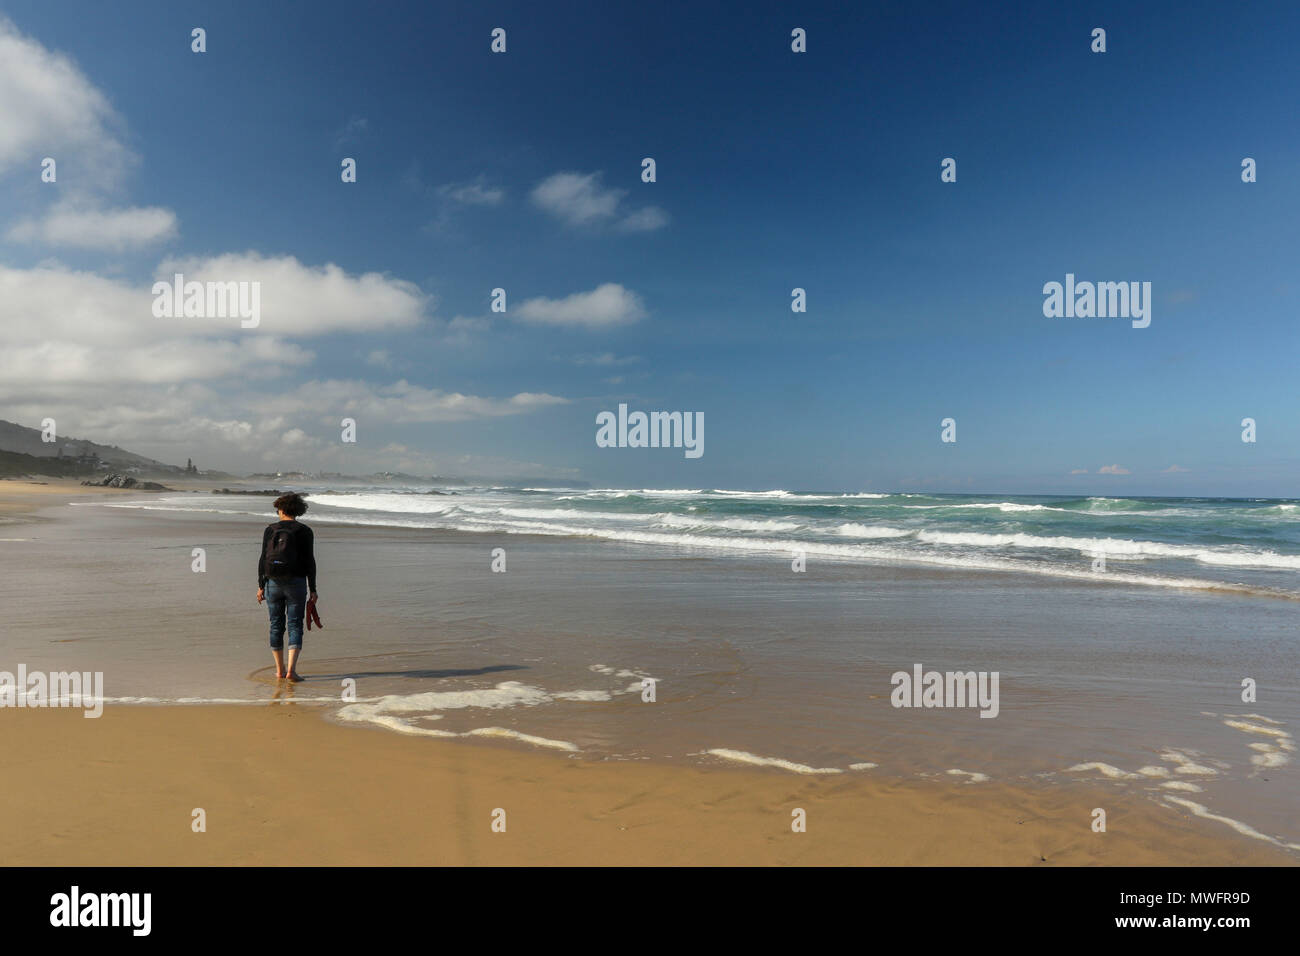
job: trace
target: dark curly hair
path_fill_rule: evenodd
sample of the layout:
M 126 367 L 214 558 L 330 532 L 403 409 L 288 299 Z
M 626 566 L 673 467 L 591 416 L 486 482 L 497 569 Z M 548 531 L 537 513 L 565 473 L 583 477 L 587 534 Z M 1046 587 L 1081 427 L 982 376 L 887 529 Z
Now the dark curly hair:
M 296 519 L 308 510 L 308 505 L 301 494 L 291 492 L 278 497 L 273 503 L 273 507 L 278 511 Z

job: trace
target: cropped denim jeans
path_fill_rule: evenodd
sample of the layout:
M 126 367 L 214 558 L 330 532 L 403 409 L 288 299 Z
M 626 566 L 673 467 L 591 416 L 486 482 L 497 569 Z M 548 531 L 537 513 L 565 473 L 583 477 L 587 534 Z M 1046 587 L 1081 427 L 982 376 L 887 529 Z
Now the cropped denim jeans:
M 304 615 L 308 589 L 306 577 L 294 578 L 268 578 L 265 587 L 265 596 L 270 619 L 269 639 L 271 650 L 282 650 L 287 623 L 289 648 L 302 648 Z

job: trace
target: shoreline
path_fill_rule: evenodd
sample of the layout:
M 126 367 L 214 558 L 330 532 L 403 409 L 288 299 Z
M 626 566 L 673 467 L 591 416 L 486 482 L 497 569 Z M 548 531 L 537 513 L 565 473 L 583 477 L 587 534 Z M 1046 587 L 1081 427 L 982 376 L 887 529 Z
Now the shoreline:
M 11 863 L 232 864 L 240 863 L 373 865 L 399 863 L 738 865 L 1297 865 L 1295 854 L 1192 812 L 1090 780 L 999 778 L 968 785 L 967 778 L 867 773 L 810 774 L 707 757 L 705 764 L 645 757 L 619 759 L 585 751 L 571 756 L 488 735 L 433 739 L 366 724 L 348 724 L 324 707 L 314 714 L 265 698 L 241 704 L 109 703 L 101 719 L 0 708 L 0 740 L 16 768 L 0 800 Z M 6 523 L 59 520 L 39 513 L 55 505 L 139 492 L 52 479 L 46 484 L 11 480 L 0 486 L 0 513 Z M 529 836 L 521 842 L 490 832 L 488 816 L 495 807 L 518 807 Z M 291 852 L 284 859 L 260 849 L 277 820 L 296 806 Z M 199 806 L 224 825 L 191 835 L 188 813 Z M 155 840 L 139 815 L 181 823 Z M 790 810 L 808 810 L 808 833 L 791 833 Z M 961 572 L 905 568 L 899 575 L 931 579 Z M 1092 810 L 1107 810 L 1109 832 L 1091 832 Z M 377 536 L 410 529 L 353 526 Z M 334 830 L 335 842 L 312 842 L 321 829 Z M 446 531 L 453 538 L 470 538 L 473 532 Z
M 914 560 L 877 563 L 831 554 L 819 554 L 818 561 L 828 566 L 883 568 L 897 574 L 938 581 L 971 579 L 990 583 L 1007 582 L 1021 587 L 1031 581 L 1035 586 L 1069 588 L 1083 587 L 1104 592 L 1111 589 L 1164 589 L 1172 587 L 1185 594 L 1217 598 L 1259 600 L 1266 602 L 1300 602 L 1300 594 L 1251 585 L 1206 580 L 1195 584 L 1176 584 L 1173 579 L 1154 582 L 1141 575 L 1068 574 L 1057 570 L 1042 572 L 1010 567 L 967 568 Z M 81 485 L 76 479 L 52 477 L 40 482 L 27 479 L 0 478 L 0 503 L 0 523 L 50 520 L 39 511 L 84 498 L 83 505 L 112 495 L 214 494 L 209 482 L 192 479 L 174 480 L 174 487 L 153 491 Z M 702 543 L 674 546 L 655 542 L 612 539 L 597 534 L 547 534 L 530 531 L 500 531 L 507 538 L 527 543 L 563 541 L 594 542 L 637 550 L 643 549 L 652 556 L 667 547 L 680 547 L 703 559 L 737 556 L 750 559 L 788 553 L 786 546 L 747 550 Z M 472 540 L 480 537 L 483 532 L 453 528 L 425 528 L 315 517 L 325 527 L 345 528 L 385 534 L 416 537 L 431 533 Z M 207 520 L 200 512 L 193 520 Z M 255 498 L 255 492 L 238 492 Z

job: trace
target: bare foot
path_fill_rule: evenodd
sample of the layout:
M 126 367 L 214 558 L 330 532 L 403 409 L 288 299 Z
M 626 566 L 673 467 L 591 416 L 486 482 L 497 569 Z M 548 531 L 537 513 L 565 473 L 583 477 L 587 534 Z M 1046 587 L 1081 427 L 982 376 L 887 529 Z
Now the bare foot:
M 285 679 L 286 674 L 280 671 L 277 671 L 276 676 L 277 679 Z
M 292 682 L 301 682 L 305 679 L 299 675 L 295 672 L 288 673 L 287 679 Z

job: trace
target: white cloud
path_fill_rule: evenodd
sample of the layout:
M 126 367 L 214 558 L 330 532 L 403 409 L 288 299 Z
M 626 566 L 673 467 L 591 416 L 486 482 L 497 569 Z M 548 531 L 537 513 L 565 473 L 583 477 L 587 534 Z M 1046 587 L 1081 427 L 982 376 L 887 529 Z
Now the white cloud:
M 1171 464 L 1167 469 L 1163 469 L 1161 473 L 1185 473 L 1189 471 L 1189 469 L 1180 466 L 1176 464 Z
M 105 209 L 65 202 L 53 206 L 43 219 L 22 221 L 11 227 L 6 236 L 9 240 L 115 251 L 148 244 L 175 237 L 177 233 L 177 218 L 171 210 L 158 207 L 136 207 Z
M 575 293 L 562 299 L 533 298 L 526 301 L 514 310 L 513 317 L 526 322 L 545 325 L 576 326 L 594 329 L 635 322 L 647 315 L 639 296 L 617 283 L 606 283 L 589 292 Z
M 640 356 L 617 356 L 612 353 L 603 353 L 594 355 L 578 355 L 573 358 L 574 364 L 581 366 L 591 365 L 604 367 L 615 366 L 622 366 L 640 361 Z
M 600 172 L 587 173 L 561 172 L 548 177 L 534 188 L 530 197 L 536 205 L 568 225 L 578 227 L 597 226 L 615 222 L 618 229 L 628 232 L 643 232 L 661 228 L 669 222 L 668 214 L 658 207 L 650 206 L 628 213 L 622 213 L 622 201 L 628 191 L 602 186 Z
M 495 206 L 500 204 L 505 198 L 505 191 L 500 188 L 486 186 L 481 178 L 473 182 L 444 184 L 438 188 L 439 195 L 447 197 L 464 204 Z
M 359 380 L 331 380 L 306 382 L 289 392 L 274 399 L 276 409 L 286 414 L 320 414 L 332 420 L 343 414 L 374 423 L 399 424 L 464 421 L 522 414 L 550 406 L 569 403 L 567 399 L 549 394 L 522 392 L 508 398 L 489 398 L 426 388 L 403 379 L 386 386 L 375 386 Z
M 1102 466 L 1099 470 L 1099 474 L 1127 475 L 1131 472 L 1121 465 L 1117 464 Z
M 656 206 L 647 206 L 627 216 L 619 223 L 618 227 L 621 231 L 630 232 L 646 232 L 662 228 L 668 224 L 669 216 L 664 210 Z
M 568 401 L 558 396 L 524 392 L 500 399 L 426 389 L 403 380 L 384 386 L 358 381 L 310 381 L 286 392 L 226 389 L 222 383 L 146 384 L 126 380 L 118 382 L 46 385 L 26 392 L 10 403 L 0 394 L 3 418 L 31 425 L 53 416 L 61 433 L 110 443 L 169 462 L 182 462 L 191 455 L 201 467 L 264 472 L 268 467 L 322 469 L 362 475 L 385 469 L 430 473 L 472 470 L 500 474 L 551 474 L 554 470 L 541 465 L 482 459 L 439 459 L 390 442 L 376 450 L 375 436 L 392 425 L 453 422 L 531 414 Z M 339 442 L 339 419 L 347 414 L 357 419 L 363 444 L 346 446 Z M 263 380 L 274 389 L 276 376 L 250 373 L 242 381 Z
M 234 467 L 283 455 L 291 466 L 334 464 L 333 470 L 391 468 L 388 458 L 417 459 L 420 453 L 390 444 L 378 454 L 337 442 L 338 414 L 352 413 L 374 434 L 385 424 L 449 422 L 530 414 L 568 401 L 540 391 L 491 398 L 427 388 L 401 380 L 387 385 L 333 380 L 291 385 L 317 357 L 294 338 L 400 329 L 438 330 L 432 299 L 413 283 L 379 273 L 349 274 L 333 263 L 312 266 L 292 257 L 250 253 L 175 257 L 160 263 L 154 277 L 168 283 L 178 271 L 189 281 L 257 281 L 260 288 L 260 325 L 242 330 L 237 320 L 155 318 L 152 284 L 72 269 L 54 260 L 24 270 L 0 264 L 0 408 L 5 418 L 31 424 L 53 416 L 63 434 L 77 434 L 175 462 L 192 455 L 205 467 Z M 117 252 L 171 239 L 179 232 L 175 213 L 167 208 L 134 206 L 112 198 L 138 159 L 126 145 L 125 125 L 105 96 L 71 59 L 24 35 L 0 14 L 0 177 L 30 184 L 28 191 L 53 203 L 3 230 L 8 241 Z M 481 181 L 452 186 L 445 195 L 461 204 L 496 205 L 506 193 Z M 383 365 L 393 357 L 369 339 L 349 353 L 359 367 Z M 367 120 L 354 116 L 334 136 L 338 146 L 366 134 Z M 58 162 L 58 186 L 40 185 L 40 160 L 48 155 Z M 480 326 L 468 318 L 447 328 L 461 336 Z
M 354 115 L 341 127 L 337 130 L 334 136 L 334 145 L 337 149 L 356 141 L 367 131 L 368 123 L 367 118 Z
M 40 174 L 39 161 L 49 155 L 59 164 L 60 182 L 66 176 L 100 188 L 115 186 L 135 157 L 120 141 L 121 122 L 108 100 L 67 56 L 49 50 L 37 41 L 22 34 L 11 21 L 0 15 L 0 130 L 0 174 L 19 168 L 36 183 Z
M 586 174 L 563 172 L 552 175 L 537 185 L 532 194 L 533 201 L 541 208 L 571 225 L 587 225 L 607 220 L 615 216 L 620 201 L 627 191 L 603 188 L 599 183 L 600 173 Z
M 447 323 L 447 330 L 453 332 L 484 332 L 490 327 L 490 320 L 485 317 L 473 317 L 457 315 Z
M 491 328 L 491 322 L 489 318 L 480 316 L 476 317 L 457 315 L 446 323 L 443 334 L 440 340 L 441 344 L 449 346 L 469 346 L 474 340 L 474 336 L 485 332 Z
M 314 335 L 341 332 L 362 332 L 379 328 L 404 328 L 418 324 L 432 304 L 430 298 L 413 283 L 374 272 L 351 276 L 333 262 L 320 267 L 306 266 L 291 256 L 269 258 L 252 252 L 205 258 L 180 258 L 164 261 L 154 273 L 159 281 L 171 281 L 175 273 L 183 274 L 185 281 L 216 282 L 247 281 L 260 283 L 260 329 L 270 334 Z
M 0 175 L 11 173 L 39 185 L 43 161 L 47 156 L 56 162 L 58 186 L 40 186 L 39 196 L 63 198 L 44 215 L 13 224 L 5 233 L 7 241 L 118 251 L 175 237 L 178 228 L 173 211 L 157 207 L 109 208 L 101 200 L 102 196 L 117 189 L 137 157 L 123 144 L 125 125 L 108 100 L 71 59 L 22 34 L 12 22 L 0 15 L 0 164 Z
M 368 452 L 361 458 L 338 451 L 338 442 L 312 437 L 312 432 L 337 427 L 339 417 L 348 413 L 371 428 L 412 423 L 453 422 L 530 414 L 568 401 L 553 394 L 524 391 L 498 398 L 431 389 L 402 380 L 385 385 L 354 381 L 312 381 L 291 388 L 289 376 L 312 364 L 316 355 L 290 339 L 294 334 L 368 332 L 376 327 L 423 322 L 427 299 L 411 284 L 376 274 L 349 276 L 336 266 L 308 267 L 291 258 L 267 259 L 252 254 L 201 261 L 186 277 L 257 278 L 263 282 L 263 323 L 255 330 L 216 320 L 154 318 L 150 287 L 52 263 L 29 269 L 0 268 L 0 417 L 30 423 L 54 416 L 62 432 L 114 443 L 169 461 L 202 456 L 206 467 L 240 468 L 278 458 L 278 464 L 367 473 L 393 464 Z M 356 350 L 357 363 L 392 357 L 385 349 Z M 273 317 L 268 308 L 292 300 L 293 308 Z M 477 321 L 466 319 L 452 327 L 477 327 Z
M 6 348 L 0 353 L 0 399 L 15 400 L 39 385 L 134 383 L 162 384 L 236 377 L 242 374 L 275 375 L 291 367 L 308 365 L 315 356 L 293 344 L 270 338 L 249 338 L 238 342 L 226 341 L 187 342 L 163 341 L 120 347 L 49 341 Z
M 305 267 L 292 258 L 266 259 L 254 255 L 222 257 L 197 263 L 177 263 L 188 279 L 255 279 L 262 282 L 261 323 L 257 329 L 240 329 L 238 320 L 154 318 L 151 288 L 54 264 L 27 269 L 0 267 L 0 398 L 19 401 L 30 389 L 54 383 L 102 384 L 127 382 L 174 383 L 269 373 L 310 363 L 315 355 L 285 337 L 337 332 L 367 332 L 376 328 L 411 326 L 421 321 L 428 299 L 412 284 L 373 273 L 350 277 L 333 264 L 318 268 Z M 159 273 L 170 279 L 170 268 Z

